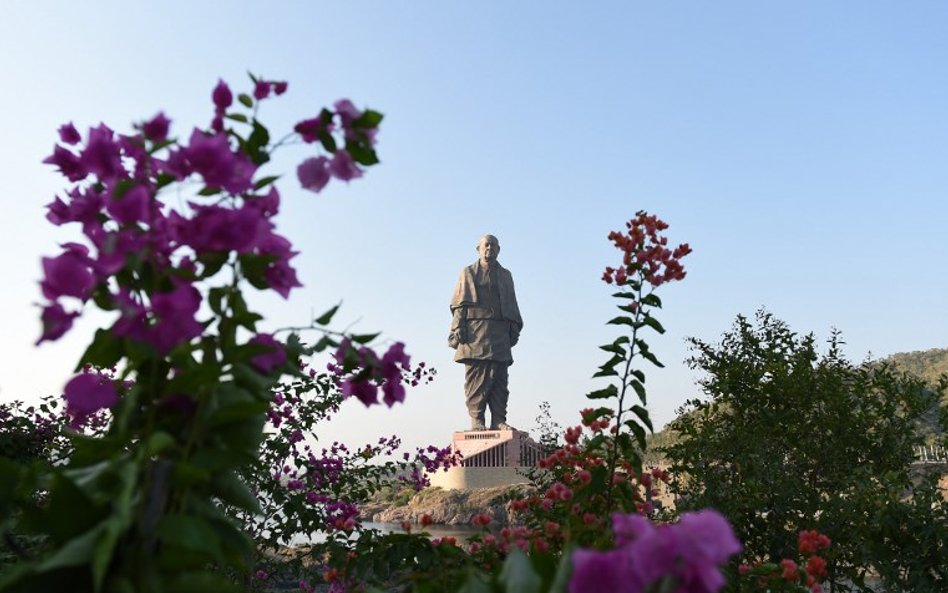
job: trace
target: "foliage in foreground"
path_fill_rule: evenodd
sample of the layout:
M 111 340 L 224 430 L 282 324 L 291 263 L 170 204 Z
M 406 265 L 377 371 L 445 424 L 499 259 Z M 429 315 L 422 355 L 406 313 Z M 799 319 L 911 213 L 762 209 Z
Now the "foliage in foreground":
M 679 432 L 678 442 L 665 449 L 677 479 L 680 509 L 713 507 L 723 512 L 742 535 L 747 562 L 776 562 L 794 553 L 795 532 L 802 524 L 827 534 L 835 543 L 827 556 L 829 581 L 838 584 L 848 581 L 862 588 L 868 575 L 878 572 L 884 584 L 894 590 L 943 591 L 948 585 L 948 503 L 932 493 L 931 484 L 915 489 L 915 497 L 905 501 L 905 494 L 913 490 L 910 472 L 914 446 L 919 442 L 918 422 L 944 392 L 944 384 L 933 387 L 916 378 L 895 372 L 886 365 L 854 365 L 843 357 L 838 333 L 831 336 L 826 354 L 819 354 L 813 334 L 800 336 L 771 314 L 760 310 L 753 322 L 741 316 L 716 345 L 692 338 L 692 366 L 705 374 L 701 384 L 708 399 L 689 402 L 672 428 Z M 744 581 L 731 578 L 729 590 L 740 590 Z

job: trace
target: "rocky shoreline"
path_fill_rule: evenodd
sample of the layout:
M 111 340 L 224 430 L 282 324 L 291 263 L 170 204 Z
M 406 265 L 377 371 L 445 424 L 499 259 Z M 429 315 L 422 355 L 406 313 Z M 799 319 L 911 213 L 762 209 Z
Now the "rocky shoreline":
M 473 517 L 480 514 L 488 514 L 496 524 L 506 525 L 512 523 L 512 515 L 508 502 L 511 496 L 531 491 L 530 485 L 521 484 L 517 485 L 457 490 L 445 490 L 435 487 L 426 488 L 414 494 L 405 505 L 389 501 L 379 501 L 362 504 L 360 516 L 362 520 L 383 523 L 401 523 L 406 521 L 413 524 L 420 524 L 422 516 L 427 515 L 434 524 L 458 526 L 471 524 Z

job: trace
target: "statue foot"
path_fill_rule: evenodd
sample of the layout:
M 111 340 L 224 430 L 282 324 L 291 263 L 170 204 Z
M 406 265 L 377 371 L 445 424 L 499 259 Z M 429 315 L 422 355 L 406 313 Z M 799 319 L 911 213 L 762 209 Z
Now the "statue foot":
M 473 420 L 470 431 L 483 431 L 487 429 L 483 421 Z
M 512 431 L 517 430 L 505 422 L 501 422 L 491 426 L 492 430 L 499 430 Z

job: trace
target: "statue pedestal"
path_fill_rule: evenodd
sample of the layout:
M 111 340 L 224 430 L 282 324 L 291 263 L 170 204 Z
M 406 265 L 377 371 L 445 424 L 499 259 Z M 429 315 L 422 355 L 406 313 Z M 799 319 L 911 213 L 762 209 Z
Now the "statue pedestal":
M 453 434 L 451 449 L 462 454 L 462 464 L 445 470 L 441 470 L 427 476 L 433 485 L 447 490 L 503 486 L 529 482 L 520 472 L 535 465 L 543 456 L 540 446 L 529 437 L 528 433 L 516 430 L 484 430 L 482 431 L 460 431 Z

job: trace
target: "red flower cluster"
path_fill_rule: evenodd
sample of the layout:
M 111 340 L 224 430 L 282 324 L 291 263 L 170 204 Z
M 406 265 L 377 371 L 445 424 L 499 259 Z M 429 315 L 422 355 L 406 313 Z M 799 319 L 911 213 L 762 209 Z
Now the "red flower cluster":
M 770 590 L 769 583 L 776 579 L 781 579 L 789 583 L 798 583 L 807 587 L 814 593 L 821 593 L 823 589 L 820 583 L 828 574 L 826 560 L 817 555 L 819 551 L 828 548 L 831 542 L 827 536 L 815 530 L 805 530 L 798 533 L 798 550 L 802 556 L 808 556 L 802 569 L 798 562 L 789 558 L 781 559 L 778 565 L 768 564 L 757 562 L 752 566 L 743 562 L 738 568 L 739 575 L 753 577 L 761 590 Z
M 815 530 L 804 530 L 799 533 L 798 540 L 798 549 L 801 554 L 813 554 L 822 549 L 828 548 L 831 542 L 828 536 Z
M 608 238 L 623 254 L 622 265 L 616 268 L 606 267 L 602 277 L 605 283 L 623 285 L 632 277 L 656 287 L 664 283 L 683 279 L 686 274 L 680 260 L 691 252 L 691 248 L 686 244 L 682 244 L 672 250 L 667 247 L 667 237 L 660 235 L 660 231 L 667 229 L 668 225 L 653 215 L 640 211 L 627 224 L 627 233 L 616 231 L 609 233 Z

